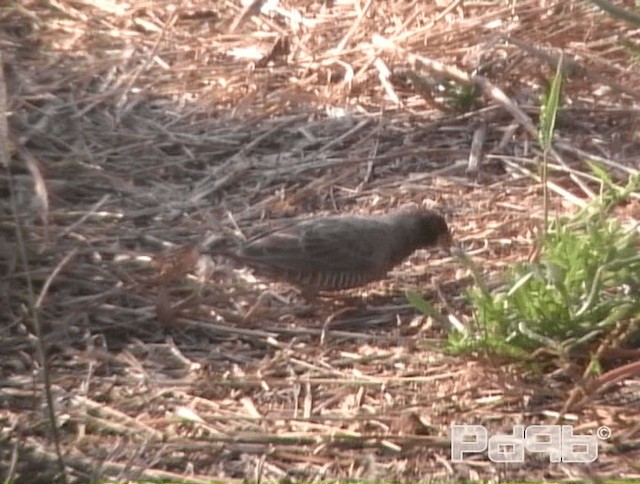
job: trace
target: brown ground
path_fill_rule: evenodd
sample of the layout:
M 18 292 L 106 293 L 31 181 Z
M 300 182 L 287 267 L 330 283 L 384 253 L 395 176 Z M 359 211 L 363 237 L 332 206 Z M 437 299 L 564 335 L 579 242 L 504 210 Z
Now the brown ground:
M 569 212 L 599 189 L 588 176 L 584 159 L 597 160 L 619 179 L 638 168 L 640 75 L 637 59 L 640 31 L 580 1 L 404 1 L 376 2 L 284 0 L 275 11 L 241 19 L 239 1 L 11 0 L 0 4 L 0 47 L 4 69 L 0 100 L 1 154 L 3 163 L 1 212 L 2 314 L 0 321 L 0 476 L 16 475 L 24 482 L 49 482 L 58 469 L 57 442 L 70 479 L 268 480 L 377 479 L 559 479 L 620 476 L 640 478 L 640 380 L 632 375 L 605 391 L 574 399 L 585 361 L 554 363 L 542 376 L 493 358 L 447 356 L 440 349 L 449 329 L 411 310 L 402 294 L 405 288 L 420 292 L 443 312 L 468 325 L 472 314 L 463 297 L 470 275 L 456 260 L 437 253 L 419 252 L 384 282 L 341 298 L 307 304 L 283 285 L 265 285 L 223 260 L 206 261 L 187 247 L 233 229 L 248 234 L 279 218 L 318 213 L 370 213 L 409 203 L 438 207 L 448 216 L 458 242 L 490 279 L 512 261 L 526 259 L 543 213 L 537 166 L 541 156 L 534 129 L 543 86 L 554 74 L 558 54 L 563 51 L 568 76 L 552 162 L 552 213 Z M 498 466 L 480 454 L 460 464 L 450 462 L 448 432 L 451 423 L 483 423 L 494 432 L 510 432 L 512 424 L 569 422 L 582 435 L 606 424 L 613 431 L 593 465 L 555 464 L 529 454 L 525 464 Z M 443 108 L 420 81 L 430 76 L 463 78 L 477 73 L 485 94 L 474 110 L 457 113 Z M 59 435 L 52 434 L 38 345 L 38 323 L 45 348 Z M 479 174 L 466 172 L 474 132 L 486 126 Z M 635 201 L 624 214 L 635 221 L 640 213 Z M 329 320 L 344 305 L 355 307 Z

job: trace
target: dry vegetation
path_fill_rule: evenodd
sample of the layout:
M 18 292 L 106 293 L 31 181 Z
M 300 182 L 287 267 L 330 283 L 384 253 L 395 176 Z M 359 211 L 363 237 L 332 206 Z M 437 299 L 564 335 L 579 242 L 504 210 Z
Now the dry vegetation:
M 0 5 L 0 47 L 4 69 L 1 144 L 3 162 L 0 246 L 2 311 L 0 330 L 0 476 L 12 473 L 24 482 L 50 482 L 57 470 L 56 437 L 70 478 L 225 480 L 397 479 L 639 477 L 640 422 L 638 377 L 566 405 L 585 364 L 580 360 L 558 365 L 537 376 L 491 358 L 449 357 L 437 348 L 448 331 L 408 306 L 402 292 L 406 287 L 424 294 L 435 306 L 467 323 L 471 315 L 463 296 L 470 277 L 455 260 L 438 253 L 418 253 L 386 281 L 350 295 L 367 297 L 365 306 L 338 298 L 309 304 L 285 287 L 252 280 L 250 273 L 215 258 L 212 264 L 187 247 L 232 229 L 249 235 L 279 218 L 319 213 L 380 212 L 407 202 L 439 207 L 451 221 L 457 241 L 490 278 L 511 262 L 527 258 L 543 213 L 536 168 L 541 156 L 533 132 L 541 96 L 563 49 L 567 78 L 552 171 L 553 213 L 569 212 L 599 189 L 588 176 L 584 159 L 598 160 L 620 179 L 639 167 L 640 143 L 638 127 L 640 71 L 629 44 L 640 45 L 640 32 L 580 1 L 284 1 L 269 13 L 243 16 L 237 1 L 11 0 Z M 610 425 L 613 435 L 592 465 L 551 464 L 531 456 L 524 465 L 500 466 L 480 455 L 461 465 L 449 462 L 448 426 L 452 423 L 481 423 L 506 433 L 514 423 L 553 422 L 562 414 L 578 433 L 592 432 L 600 425 Z M 420 82 L 429 76 L 462 78 L 476 74 L 484 92 L 480 103 L 468 112 L 447 111 Z M 36 342 L 33 307 L 40 320 L 59 432 L 52 436 Z M 479 173 L 466 171 L 473 137 L 486 126 Z M 637 203 L 619 214 L 632 221 L 640 218 Z M 355 306 L 330 319 L 344 304 Z

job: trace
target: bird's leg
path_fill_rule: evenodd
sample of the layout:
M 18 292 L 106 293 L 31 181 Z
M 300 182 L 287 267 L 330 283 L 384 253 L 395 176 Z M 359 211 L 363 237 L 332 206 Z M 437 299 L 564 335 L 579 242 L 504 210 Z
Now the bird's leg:
M 348 313 L 354 309 L 353 307 L 344 307 L 339 309 L 339 310 L 332 313 L 325 319 L 321 333 L 320 340 L 320 344 L 324 345 L 327 336 L 329 332 L 331 323 L 335 321 L 338 317 Z
M 323 294 L 327 297 L 330 298 L 337 308 L 325 319 L 321 334 L 320 343 L 324 345 L 324 343 L 333 323 L 339 324 L 342 322 L 341 318 L 346 316 L 347 318 L 355 313 L 361 313 L 364 309 L 365 313 L 368 307 L 367 302 L 367 296 L 363 297 L 359 294 L 354 296 L 350 296 L 346 297 L 335 294 Z
M 260 314 L 259 310 L 265 307 L 269 299 L 275 299 L 285 304 L 289 304 L 290 301 L 273 291 L 268 289 L 262 292 L 261 292 L 256 301 L 249 309 L 243 317 L 243 320 L 246 321 L 255 316 Z

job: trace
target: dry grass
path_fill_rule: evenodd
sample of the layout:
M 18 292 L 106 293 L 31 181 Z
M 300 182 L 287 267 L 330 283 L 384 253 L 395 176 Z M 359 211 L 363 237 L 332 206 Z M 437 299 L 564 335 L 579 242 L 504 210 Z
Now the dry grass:
M 20 0 L 0 6 L 0 46 L 5 70 L 0 145 L 3 159 L 0 240 L 2 314 L 0 330 L 0 471 L 14 472 L 25 482 L 50 482 L 57 468 L 35 340 L 33 304 L 37 307 L 47 357 L 62 452 L 70 479 L 252 480 L 524 478 L 637 477 L 640 437 L 638 377 L 565 408 L 584 361 L 568 362 L 551 375 L 527 377 L 520 367 L 488 359 L 445 356 L 438 348 L 448 330 L 416 315 L 400 294 L 405 287 L 420 291 L 439 307 L 467 323 L 471 317 L 462 295 L 470 279 L 454 259 L 419 252 L 385 282 L 369 288 L 368 304 L 328 319 L 344 302 L 325 300 L 311 307 L 281 286 L 265 286 L 221 259 L 193 271 L 198 255 L 187 247 L 227 230 L 254 232 L 275 219 L 312 213 L 375 212 L 411 202 L 440 207 L 451 221 L 457 240 L 490 278 L 512 261 L 526 259 L 542 215 L 534 126 L 544 82 L 552 77 L 561 48 L 568 77 L 553 163 L 553 213 L 569 211 L 599 189 L 586 173 L 585 159 L 598 160 L 620 179 L 639 167 L 638 117 L 640 69 L 623 41 L 639 44 L 640 33 L 578 1 L 413 2 L 285 1 L 277 12 L 244 18 L 235 2 L 79 0 Z M 553 423 L 562 411 L 577 433 L 591 432 L 599 425 L 610 425 L 614 435 L 591 466 L 552 464 L 530 457 L 523 466 L 499 466 L 479 456 L 460 466 L 449 461 L 448 426 L 452 423 L 482 423 L 505 433 L 516 423 Z M 416 81 L 429 75 L 465 79 L 474 72 L 485 93 L 481 107 L 463 114 L 446 111 Z M 479 125 L 487 128 L 481 148 L 484 158 L 477 175 L 466 171 L 473 133 Z M 622 215 L 637 221 L 640 215 L 636 201 Z M 9 183 L 18 204 L 9 204 Z

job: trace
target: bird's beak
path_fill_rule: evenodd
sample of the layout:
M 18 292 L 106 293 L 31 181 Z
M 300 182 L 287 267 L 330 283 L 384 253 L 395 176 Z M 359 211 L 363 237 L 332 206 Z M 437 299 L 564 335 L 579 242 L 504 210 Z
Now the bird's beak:
M 442 234 L 438 237 L 437 244 L 441 247 L 445 249 L 449 250 L 453 244 L 453 239 L 451 234 L 450 231 L 445 232 L 447 233 Z

